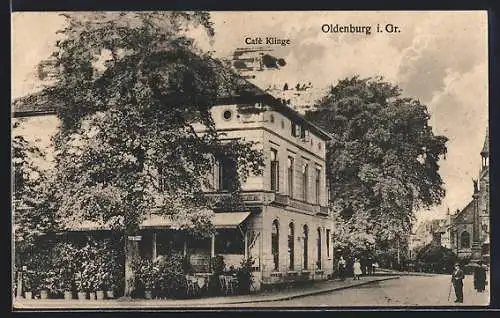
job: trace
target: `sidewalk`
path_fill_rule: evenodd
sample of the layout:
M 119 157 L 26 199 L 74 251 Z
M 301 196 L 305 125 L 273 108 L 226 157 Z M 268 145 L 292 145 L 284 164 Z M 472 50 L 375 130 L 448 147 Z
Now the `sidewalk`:
M 375 274 L 375 276 L 380 275 L 396 275 L 403 276 L 401 275 L 408 276 L 430 276 L 428 277 L 443 275 L 449 275 L 447 274 L 430 273 L 420 272 L 398 271 L 390 269 L 383 269 L 379 268 Z
M 53 309 L 60 308 L 83 309 L 105 309 L 128 308 L 139 308 L 143 309 L 152 308 L 180 308 L 203 307 L 217 307 L 217 305 L 236 304 L 242 304 L 249 303 L 278 301 L 319 294 L 359 286 L 376 282 L 394 279 L 398 279 L 400 276 L 368 276 L 355 281 L 350 277 L 344 281 L 334 280 L 316 282 L 309 286 L 299 287 L 288 290 L 277 291 L 273 292 L 264 292 L 255 294 L 191 299 L 173 299 L 163 300 L 127 299 L 103 300 L 99 301 L 95 300 L 87 300 L 83 301 L 75 300 L 51 299 L 36 299 L 29 300 L 25 299 L 15 300 L 13 306 L 17 309 Z

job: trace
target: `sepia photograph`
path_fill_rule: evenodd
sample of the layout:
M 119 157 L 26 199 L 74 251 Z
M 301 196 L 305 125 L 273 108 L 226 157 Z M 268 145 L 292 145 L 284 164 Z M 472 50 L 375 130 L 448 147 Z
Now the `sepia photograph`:
M 490 306 L 490 207 L 488 107 L 488 11 L 131 11 L 11 12 L 11 236 L 12 310 L 100 310 L 223 309 L 381 307 L 457 308 Z

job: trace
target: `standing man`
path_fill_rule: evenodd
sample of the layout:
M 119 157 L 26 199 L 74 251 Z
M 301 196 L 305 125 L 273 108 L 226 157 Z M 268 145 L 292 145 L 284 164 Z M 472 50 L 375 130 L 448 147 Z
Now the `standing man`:
M 338 263 L 338 267 L 340 278 L 342 281 L 345 280 L 345 276 L 346 262 L 342 255 L 341 257 L 340 255 L 340 259 Z
M 456 298 L 455 303 L 463 303 L 463 280 L 465 277 L 464 273 L 460 267 L 460 263 L 456 263 L 455 266 L 454 272 L 452 274 L 451 280 L 453 284 L 455 292 Z

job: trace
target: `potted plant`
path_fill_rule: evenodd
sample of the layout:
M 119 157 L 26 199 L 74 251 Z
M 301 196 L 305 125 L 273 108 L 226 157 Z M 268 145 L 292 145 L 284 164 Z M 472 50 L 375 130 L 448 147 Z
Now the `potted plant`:
M 105 278 L 107 275 L 106 269 L 103 262 L 102 264 L 98 264 L 97 270 L 96 272 L 95 279 L 96 299 L 99 300 L 103 300 L 104 298 L 104 288 Z
M 87 283 L 84 276 L 82 272 L 79 272 L 75 273 L 75 282 L 77 290 L 77 294 L 78 300 L 85 300 L 87 297 L 87 291 L 86 293 L 87 287 Z
M 152 299 L 152 296 L 155 285 L 159 277 L 159 269 L 151 260 L 145 259 L 134 261 L 133 265 L 133 269 L 135 274 L 136 281 L 144 287 L 144 297 L 147 299 Z
M 251 257 L 242 260 L 239 267 L 236 272 L 236 275 L 238 283 L 238 290 L 242 293 L 249 293 L 253 281 L 252 274 L 252 269 L 255 263 L 255 260 Z
M 33 287 L 33 272 L 29 270 L 26 270 L 23 274 L 23 283 L 25 292 L 25 298 L 28 299 L 32 299 L 33 297 L 33 291 L 32 293 Z

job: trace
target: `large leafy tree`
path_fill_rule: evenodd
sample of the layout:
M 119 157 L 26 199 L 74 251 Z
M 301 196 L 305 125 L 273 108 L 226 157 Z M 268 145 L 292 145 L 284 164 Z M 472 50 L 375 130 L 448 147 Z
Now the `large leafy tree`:
M 45 152 L 35 143 L 25 138 L 19 130 L 20 126 L 24 124 L 22 120 L 13 120 L 12 132 L 11 148 L 12 160 L 13 220 L 13 230 L 16 261 L 16 265 L 27 262 L 29 259 L 38 248 L 39 238 L 54 230 L 57 226 L 50 200 L 47 179 L 48 181 L 51 175 L 39 167 L 39 161 L 45 160 Z
M 260 153 L 254 150 L 251 143 L 242 141 L 222 142 L 222 137 L 216 130 L 209 112 L 220 96 L 234 91 L 234 79 L 208 54 L 197 49 L 193 40 L 183 35 L 185 30 L 191 28 L 203 28 L 211 38 L 214 33 L 208 12 L 133 12 L 127 13 L 111 13 L 67 14 L 67 27 L 59 32 L 62 36 L 54 53 L 55 85 L 47 90 L 57 101 L 57 114 L 61 121 L 61 128 L 55 139 L 58 182 L 59 214 L 65 218 L 76 217 L 99 220 L 109 225 L 125 229 L 127 233 L 134 233 L 145 216 L 153 207 L 163 207 L 163 211 L 173 217 L 183 215 L 185 223 L 200 225 L 209 224 L 211 203 L 202 193 L 208 185 L 208 175 L 216 160 L 227 158 L 235 162 L 233 192 L 237 193 L 240 179 L 246 177 L 247 172 L 259 173 L 262 160 Z M 80 211 L 82 215 L 75 215 L 75 211 Z
M 211 232 L 210 219 L 215 203 L 203 194 L 211 185 L 209 181 L 210 173 L 216 161 L 231 162 L 226 173 L 232 176 L 232 197 L 237 197 L 241 182 L 250 173 L 260 174 L 263 163 L 262 155 L 250 143 L 243 140 L 224 141 L 224 136 L 217 132 L 210 111 L 221 96 L 230 96 L 238 91 L 237 78 L 210 55 L 199 50 L 184 31 L 200 27 L 210 38 L 215 34 L 207 12 L 130 12 L 126 13 L 82 13 L 66 14 L 67 27 L 62 30 L 52 61 L 43 63 L 42 68 L 50 64 L 55 84 L 45 91 L 54 100 L 61 127 L 54 139 L 56 150 L 56 178 L 53 186 L 58 216 L 69 225 L 85 220 L 94 220 L 123 231 L 127 236 L 137 233 L 140 223 L 153 211 L 171 217 L 180 228 L 192 230 L 197 234 L 205 235 Z
M 316 109 L 307 113 L 306 117 L 330 133 L 332 137 L 327 149 L 327 175 L 330 192 L 330 202 L 337 218 L 338 230 L 337 237 L 341 245 L 357 250 L 368 250 L 391 242 L 405 245 L 414 219 L 414 212 L 440 203 L 445 193 L 442 179 L 439 173 L 439 159 L 446 154 L 446 136 L 435 136 L 428 124 L 430 117 L 427 107 L 415 99 L 403 97 L 398 87 L 379 78 L 359 78 L 358 76 L 341 80 L 319 101 Z

